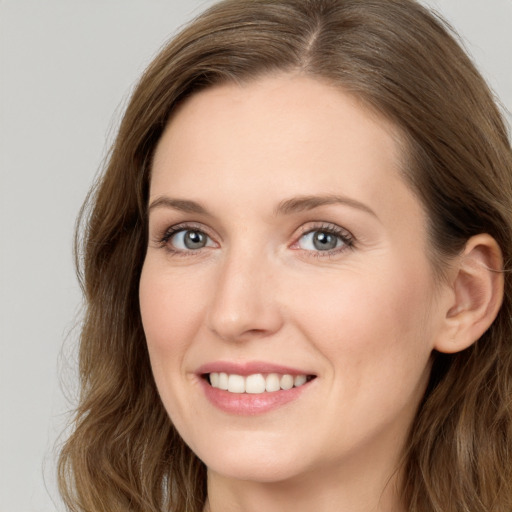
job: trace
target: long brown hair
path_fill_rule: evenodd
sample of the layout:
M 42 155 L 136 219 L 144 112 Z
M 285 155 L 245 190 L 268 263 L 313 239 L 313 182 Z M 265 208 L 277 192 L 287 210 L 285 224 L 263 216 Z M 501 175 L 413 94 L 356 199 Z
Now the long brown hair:
M 453 355 L 435 354 L 431 380 L 414 422 L 404 458 L 403 501 L 408 510 L 418 512 L 508 512 L 512 511 L 512 204 L 512 153 L 506 127 L 488 88 L 445 24 L 413 0 L 224 0 L 196 19 L 165 47 L 145 72 L 128 106 L 103 176 L 99 179 L 84 206 L 77 244 L 77 255 L 86 308 L 80 343 L 81 396 L 74 421 L 74 431 L 62 449 L 59 466 L 61 491 L 71 511 L 193 512 L 202 510 L 206 496 L 206 469 L 179 437 L 166 414 L 153 381 L 139 312 L 138 285 L 146 247 L 146 212 L 152 153 L 175 107 L 196 91 L 227 81 L 244 82 L 272 72 L 297 71 L 338 85 L 396 124 L 403 134 L 404 175 L 428 212 L 433 265 L 441 274 L 445 258 L 458 253 L 473 234 L 488 233 L 497 240 L 505 260 L 505 298 L 497 319 L 483 337 L 465 351 Z

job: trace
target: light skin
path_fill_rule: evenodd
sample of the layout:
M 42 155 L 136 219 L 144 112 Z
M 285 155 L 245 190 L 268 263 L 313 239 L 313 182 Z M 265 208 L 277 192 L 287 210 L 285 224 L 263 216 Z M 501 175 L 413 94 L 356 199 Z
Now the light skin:
M 149 242 L 140 282 L 140 306 L 154 377 L 166 410 L 185 441 L 208 467 L 208 502 L 205 509 L 212 512 L 295 511 L 399 512 L 400 459 L 406 436 L 428 381 L 433 349 L 454 353 L 473 343 L 493 320 L 501 302 L 502 279 L 487 267 L 500 267 L 500 253 L 493 239 L 485 234 L 470 240 L 464 253 L 451 262 L 446 282 L 437 282 L 428 255 L 427 219 L 421 204 L 400 175 L 399 131 L 343 91 L 306 76 L 286 74 L 261 78 L 245 85 L 226 84 L 202 91 L 185 102 L 173 116 L 158 145 L 153 163 L 149 203 Z M 296 399 L 262 414 L 231 414 L 218 408 L 206 398 L 198 367 L 218 360 L 239 363 L 259 361 L 296 368 L 315 377 Z

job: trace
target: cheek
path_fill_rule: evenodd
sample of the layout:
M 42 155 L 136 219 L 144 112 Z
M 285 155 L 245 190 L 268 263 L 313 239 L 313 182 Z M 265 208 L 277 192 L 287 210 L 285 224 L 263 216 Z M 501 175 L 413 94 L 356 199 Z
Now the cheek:
M 302 328 L 331 363 L 334 371 L 341 371 L 357 379 L 366 377 L 368 373 L 372 373 L 372 378 L 391 378 L 397 370 L 403 374 L 407 368 L 416 373 L 421 372 L 428 363 L 432 347 L 432 332 L 428 314 L 431 298 L 429 272 L 420 272 L 413 265 L 409 267 L 388 265 L 389 272 L 366 272 L 348 271 L 339 276 L 335 274 L 325 278 L 313 288 L 308 287 L 295 295 L 295 309 Z M 383 263 L 373 268 L 387 268 Z
M 204 280 L 197 276 L 192 279 L 190 275 L 184 276 L 161 269 L 158 265 L 150 263 L 144 265 L 140 281 L 139 292 L 140 307 L 143 325 L 150 353 L 157 353 L 163 355 L 177 355 L 186 349 L 187 342 L 200 327 L 199 319 L 202 315 L 203 307 L 201 300 L 204 295 Z
M 186 370 L 186 357 L 197 331 L 201 326 L 201 302 L 202 279 L 179 276 L 153 261 L 149 261 L 144 264 L 139 287 L 139 297 L 142 321 L 154 379 L 163 403 L 176 428 L 181 431 L 192 422 L 183 420 L 190 414 L 190 406 L 187 402 L 190 375 Z
M 417 282 L 418 286 L 413 286 L 407 275 L 396 274 L 394 278 L 368 274 L 353 276 L 353 280 L 347 277 L 333 287 L 330 293 L 308 295 L 309 310 L 302 313 L 302 329 L 328 362 L 330 391 L 324 407 L 345 418 L 343 430 L 336 423 L 328 437 L 336 440 L 352 432 L 359 432 L 363 435 L 370 435 L 385 424 L 396 423 L 409 424 L 426 387 L 430 370 L 431 334 L 425 313 L 428 303 L 427 294 L 421 291 L 425 282 Z
M 178 430 L 185 416 L 184 411 L 189 411 L 191 405 L 187 403 L 187 392 L 185 388 L 189 378 L 185 366 L 186 356 L 197 331 L 201 327 L 202 307 L 200 300 L 204 296 L 201 279 L 180 278 L 175 272 L 171 273 L 163 266 L 151 261 L 144 264 L 139 287 L 139 297 L 141 314 L 153 375 L 163 403 Z

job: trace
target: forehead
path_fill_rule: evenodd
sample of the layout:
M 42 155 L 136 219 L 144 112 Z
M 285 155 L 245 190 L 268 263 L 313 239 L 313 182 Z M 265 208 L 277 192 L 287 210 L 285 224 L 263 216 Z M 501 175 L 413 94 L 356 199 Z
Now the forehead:
M 224 134 L 238 135 L 229 141 L 234 149 L 236 144 L 250 136 L 255 145 L 263 142 L 268 143 L 278 130 L 281 136 L 272 142 L 282 145 L 289 141 L 287 135 L 293 136 L 290 142 L 313 141 L 316 135 L 326 143 L 347 138 L 352 134 L 352 142 L 357 140 L 364 130 L 366 136 L 386 134 L 388 149 L 400 140 L 400 129 L 371 108 L 359 98 L 324 80 L 304 75 L 278 74 L 258 78 L 242 84 L 228 82 L 208 88 L 194 94 L 179 105 L 173 113 L 162 138 L 166 140 L 193 137 L 206 143 L 215 142 L 214 137 L 221 143 Z M 325 139 L 325 132 L 331 132 L 332 136 Z M 340 130 L 340 124 L 345 124 L 346 129 Z
M 210 200 L 223 203 L 227 200 L 240 205 L 259 207 L 266 202 L 270 208 L 285 197 L 329 193 L 349 196 L 378 208 L 385 207 L 393 214 L 403 204 L 408 208 L 412 205 L 418 211 L 419 205 L 401 176 L 402 149 L 398 128 L 363 105 L 360 101 L 339 88 L 309 77 L 298 75 L 278 75 L 258 79 L 242 85 L 229 83 L 207 89 L 186 100 L 173 115 L 157 147 L 153 163 L 151 190 L 152 197 L 172 191 L 173 195 L 185 195 L 191 199 L 202 200 L 207 193 Z

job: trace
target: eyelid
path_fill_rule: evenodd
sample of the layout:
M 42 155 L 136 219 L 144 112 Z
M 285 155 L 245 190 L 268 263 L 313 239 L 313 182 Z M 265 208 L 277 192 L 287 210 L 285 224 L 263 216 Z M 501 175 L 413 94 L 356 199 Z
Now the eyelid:
M 218 243 L 208 227 L 201 223 L 186 221 L 171 225 L 162 230 L 160 230 L 155 234 L 154 243 L 158 246 L 164 248 L 172 254 L 183 255 L 188 255 L 188 256 L 200 253 L 203 250 L 213 246 L 209 245 L 198 249 L 183 250 L 183 249 L 172 248 L 169 243 L 172 237 L 178 233 L 184 231 L 195 231 L 203 233 L 217 247 Z
M 318 257 L 327 256 L 331 256 L 349 249 L 353 249 L 355 242 L 355 238 L 350 231 L 336 224 L 329 222 L 319 221 L 321 222 L 306 223 L 299 228 L 299 233 L 294 237 L 294 241 L 290 247 L 292 249 L 302 251 L 310 256 Z M 309 250 L 300 248 L 298 245 L 302 237 L 316 231 L 330 233 L 340 238 L 343 243 L 343 246 L 328 250 L 323 251 L 317 250 Z
M 306 234 L 313 231 L 321 231 L 323 230 L 329 232 L 338 233 L 349 238 L 353 238 L 353 235 L 347 229 L 340 226 L 332 222 L 324 221 L 314 221 L 303 224 L 299 229 L 299 236 Z
M 303 224 L 298 230 L 298 233 L 293 237 L 293 241 L 288 247 L 294 250 L 300 251 L 312 257 L 321 257 L 332 256 L 347 250 L 353 248 L 356 240 L 350 231 L 334 223 L 325 221 L 317 221 Z M 156 233 L 153 239 L 155 245 L 166 249 L 170 254 L 185 256 L 192 256 L 197 255 L 206 249 L 211 248 L 211 245 L 196 249 L 183 250 L 170 247 L 169 241 L 177 232 L 189 230 L 202 232 L 213 242 L 214 246 L 219 247 L 218 236 L 214 235 L 209 227 L 199 222 L 189 221 L 186 221 L 168 226 Z M 311 233 L 316 231 L 323 231 L 337 236 L 343 242 L 342 246 L 327 250 L 313 250 L 303 249 L 298 246 L 299 242 L 304 235 Z

